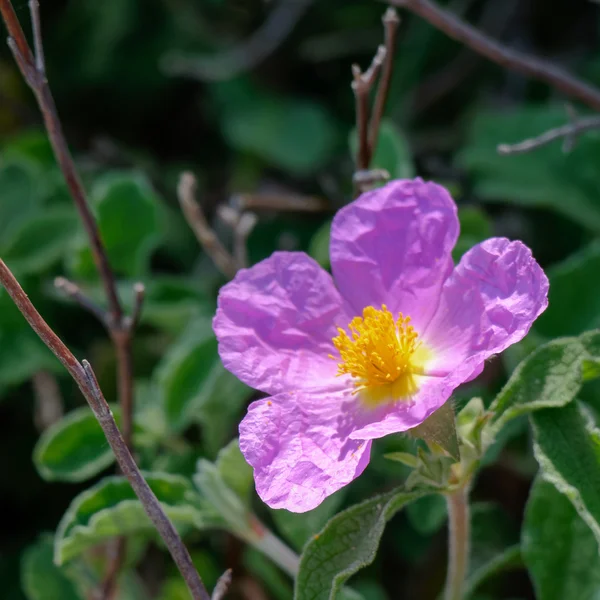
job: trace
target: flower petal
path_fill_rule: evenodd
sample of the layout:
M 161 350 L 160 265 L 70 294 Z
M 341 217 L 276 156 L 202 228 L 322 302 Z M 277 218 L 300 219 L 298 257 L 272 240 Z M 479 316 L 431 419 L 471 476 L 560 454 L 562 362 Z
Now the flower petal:
M 470 379 L 482 370 L 483 361 L 522 339 L 528 332 L 533 322 L 547 308 L 548 280 L 544 272 L 532 256 L 531 251 L 522 242 L 509 240 L 505 238 L 492 238 L 474 247 L 466 253 L 444 286 L 440 306 L 423 337 L 424 343 L 432 350 L 435 357 L 434 370 L 440 374 L 453 373 L 454 377 L 463 377 L 462 381 Z
M 392 313 L 402 312 L 410 316 L 417 331 L 423 330 L 436 310 L 442 285 L 451 272 L 453 264 L 451 253 L 459 232 L 456 205 L 446 190 L 438 185 L 416 179 L 394 181 L 379 189 L 363 194 L 354 202 L 339 211 L 333 219 L 331 234 L 331 261 L 335 282 L 343 297 L 352 307 L 355 314 L 361 314 L 364 307 L 370 305 L 379 308 L 384 302 Z
M 518 241 L 512 242 L 504 238 L 493 238 L 476 246 L 466 253 L 444 286 L 440 307 L 423 336 L 423 341 L 433 353 L 434 363 L 427 369 L 436 376 L 416 377 L 419 389 L 413 397 L 381 405 L 369 410 L 357 403 L 353 410 L 346 408 L 346 412 L 353 413 L 355 428 L 349 437 L 362 440 L 379 438 L 388 434 L 413 428 L 421 423 L 449 399 L 456 387 L 481 373 L 486 359 L 522 339 L 528 332 L 533 322 L 547 306 L 548 279 L 525 245 Z
M 348 317 L 343 314 L 342 301 L 329 275 L 312 259 L 300 252 L 278 252 L 251 268 L 239 271 L 233 280 L 220 289 L 217 312 L 212 324 L 219 343 L 219 353 L 225 367 L 247 384 L 264 392 L 274 394 L 285 390 L 316 386 L 316 382 L 331 381 L 333 386 L 339 387 L 343 382 L 335 379 L 337 368 L 336 362 L 327 356 L 334 351 L 332 338 L 337 335 L 336 325 L 348 323 Z
M 315 508 L 327 497 L 359 476 L 369 462 L 371 442 L 348 439 L 347 434 L 352 425 L 341 410 L 344 395 L 324 392 L 303 391 L 287 392 L 252 403 L 245 418 L 240 425 L 240 448 L 249 464 L 253 467 L 257 493 L 266 504 L 273 508 L 284 508 L 293 512 L 304 512 Z

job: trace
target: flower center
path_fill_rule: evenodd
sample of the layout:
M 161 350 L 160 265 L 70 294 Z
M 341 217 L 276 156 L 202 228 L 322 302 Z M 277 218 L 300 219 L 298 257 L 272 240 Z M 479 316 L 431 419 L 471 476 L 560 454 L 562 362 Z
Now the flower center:
M 381 311 L 371 306 L 364 308 L 362 317 L 355 317 L 349 324 L 350 336 L 342 328 L 338 328 L 339 335 L 333 339 L 333 344 L 339 352 L 342 361 L 338 363 L 338 375 L 348 374 L 355 378 L 354 386 L 359 390 L 392 384 L 402 377 L 422 372 L 423 352 L 418 352 L 422 345 L 417 340 L 418 334 L 410 324 L 411 318 L 400 313 L 396 320 L 386 306 L 382 304 Z M 409 393 L 414 385 L 404 385 L 402 395 Z

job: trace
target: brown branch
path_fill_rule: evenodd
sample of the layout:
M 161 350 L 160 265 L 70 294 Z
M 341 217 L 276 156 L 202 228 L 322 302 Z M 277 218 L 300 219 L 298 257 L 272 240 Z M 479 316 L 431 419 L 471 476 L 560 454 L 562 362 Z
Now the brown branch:
M 216 584 L 212 595 L 211 600 L 223 600 L 231 584 L 232 580 L 232 570 L 228 569 L 220 576 Z
M 237 270 L 248 267 L 247 242 L 249 236 L 256 225 L 257 221 L 257 216 L 251 212 L 241 212 L 235 208 L 225 205 L 221 205 L 218 209 L 218 216 L 233 230 L 233 255 Z
M 86 298 L 74 284 L 63 281 L 62 286 L 65 291 L 101 320 L 108 330 L 114 345 L 117 358 L 119 401 L 121 405 L 125 440 L 129 448 L 132 448 L 133 388 L 131 341 L 133 324 L 139 317 L 128 319 L 125 315 L 117 291 L 117 285 L 98 226 L 91 209 L 83 186 L 67 143 L 53 97 L 47 80 L 38 0 L 29 0 L 33 34 L 34 52 L 30 48 L 22 28 L 17 18 L 10 0 L 0 0 L 0 11 L 9 33 L 8 44 L 24 78 L 36 97 L 55 157 L 59 165 L 89 240 L 92 255 L 107 297 L 108 311 L 103 310 Z
M 67 370 L 77 384 L 97 419 L 115 456 L 121 470 L 130 483 L 145 510 L 164 541 L 183 577 L 194 600 L 211 600 L 209 595 L 193 565 L 190 555 L 170 520 L 164 512 L 156 496 L 142 476 L 117 426 L 108 404 L 103 395 L 91 366 L 85 360 L 80 363 L 37 311 L 5 263 L 0 259 L 0 282 L 35 332 Z
M 396 49 L 397 33 L 400 21 L 396 11 L 390 6 L 386 11 L 382 19 L 385 32 L 385 45 L 386 51 L 381 78 L 378 85 L 370 124 L 369 125 L 369 164 L 373 157 L 377 144 L 380 124 L 384 111 L 390 87 L 393 70 L 393 63 Z
M 54 284 L 56 288 L 71 298 L 85 310 L 91 313 L 102 323 L 106 326 L 107 324 L 107 314 L 105 310 L 95 302 L 88 297 L 86 295 L 75 283 L 63 277 L 55 277 Z
M 209 224 L 196 198 L 197 183 L 195 176 L 189 172 L 183 172 L 180 177 L 178 188 L 178 199 L 185 218 L 200 244 L 211 258 L 219 270 L 228 278 L 233 278 L 238 269 L 235 260 L 223 245 Z
M 384 61 L 386 56 L 386 47 L 381 45 L 378 49 L 368 69 L 363 73 L 358 65 L 354 64 L 352 68 L 353 81 L 351 86 L 355 97 L 356 109 L 357 146 L 356 165 L 356 170 L 363 170 L 368 169 L 370 161 L 369 130 L 370 111 L 369 108 L 369 98 L 371 90 Z
M 256 210 L 297 211 L 315 212 L 328 211 L 330 207 L 325 199 L 317 197 L 283 193 L 271 193 L 239 194 L 232 197 L 231 202 L 238 211 Z
M 566 71 L 545 60 L 511 49 L 492 39 L 479 31 L 447 10 L 441 8 L 429 0 L 388 0 L 393 5 L 410 10 L 450 37 L 462 43 L 476 52 L 504 67 L 521 73 L 544 82 L 559 90 L 569 97 L 576 98 L 594 110 L 600 110 L 600 89 L 577 78 Z
M 578 136 L 589 131 L 600 129 L 600 116 L 593 116 L 591 117 L 583 118 L 553 129 L 549 130 L 534 138 L 527 139 L 521 142 L 514 144 L 499 144 L 497 148 L 498 153 L 502 155 L 513 155 L 526 153 L 537 149 L 559 139 L 564 139 L 564 151 L 567 152 L 571 150 Z

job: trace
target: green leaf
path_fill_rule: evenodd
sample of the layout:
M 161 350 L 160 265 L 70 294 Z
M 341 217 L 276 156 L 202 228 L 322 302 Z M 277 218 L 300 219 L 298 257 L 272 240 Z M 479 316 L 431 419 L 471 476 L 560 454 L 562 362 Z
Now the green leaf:
M 20 276 L 39 273 L 46 270 L 61 259 L 73 244 L 78 226 L 77 216 L 72 209 L 56 207 L 43 210 L 30 217 L 13 230 L 11 235 L 5 240 L 1 240 L 0 248 L 3 258 L 13 271 Z
M 564 335 L 577 335 L 588 329 L 600 327 L 600 305 L 597 300 L 600 295 L 600 278 L 596 277 L 600 270 L 600 242 L 597 241 L 547 271 L 550 283 L 549 292 L 549 304 L 548 308 L 535 323 L 535 330 L 548 337 L 554 337 Z
M 394 491 L 365 501 L 338 514 L 326 525 L 324 529 L 307 544 L 301 557 L 300 567 L 295 586 L 295 600 L 334 600 L 346 580 L 353 574 L 373 561 L 387 521 L 405 506 L 423 496 L 426 492 L 414 492 Z
M 573 400 L 580 391 L 583 381 L 582 369 L 583 361 L 588 358 L 587 351 L 580 338 L 562 338 L 548 343 L 529 355 L 515 370 L 507 383 L 490 406 L 490 410 L 493 414 L 491 421 L 493 431 L 497 433 L 507 422 L 521 415 L 544 408 L 564 406 Z
M 252 468 L 245 460 L 239 448 L 239 439 L 236 438 L 219 451 L 215 464 L 224 482 L 249 506 L 250 500 L 250 496 L 253 490 L 253 473 Z
M 73 501 L 59 524 L 56 534 L 54 560 L 59 565 L 71 560 L 89 548 L 115 536 L 154 531 L 154 527 L 125 477 L 121 476 L 109 476 L 77 496 Z M 182 477 L 165 473 L 145 473 L 144 477 L 160 502 L 164 510 L 176 527 L 194 526 L 199 528 L 212 525 L 211 516 L 188 480 Z
M 23 590 L 28 600 L 81 600 L 73 584 L 59 568 L 53 563 L 53 544 L 52 535 L 48 534 L 43 536 L 23 553 L 21 565 L 21 578 Z
M 139 174 L 111 173 L 103 176 L 96 181 L 90 193 L 90 201 L 96 212 L 100 231 L 112 267 L 119 274 L 131 277 L 141 277 L 148 271 L 150 255 L 160 240 L 159 200 L 148 181 Z M 82 243 L 72 261 L 71 268 L 78 277 L 92 279 L 97 276 L 88 243 Z
M 60 420 L 44 431 L 36 444 L 33 455 L 34 464 L 42 477 L 48 481 L 65 481 L 76 482 L 83 481 L 95 476 L 113 463 L 115 459 L 112 451 L 97 420 L 89 407 L 85 406 L 72 411 Z M 116 406 L 112 406 L 112 410 L 118 424 L 120 420 L 120 409 Z
M 175 429 L 181 429 L 193 422 L 210 423 L 215 412 L 217 421 L 240 409 L 242 404 L 252 391 L 231 374 L 223 367 L 217 352 L 217 342 L 213 332 L 210 318 L 200 317 L 189 325 L 184 333 L 166 354 L 156 371 L 156 380 L 162 395 L 165 412 L 169 425 Z M 217 441 L 224 442 L 223 435 L 228 436 L 228 428 L 224 427 L 219 431 L 209 432 L 207 426 L 207 433 L 217 436 Z
M 534 413 L 530 416 L 534 434 L 534 454 L 539 463 L 544 479 L 550 482 L 569 499 L 582 519 L 587 523 L 596 538 L 600 543 L 600 431 L 595 426 L 581 404 L 572 403 L 564 407 L 547 409 Z
M 6 240 L 12 236 L 14 228 L 33 216 L 41 203 L 41 195 L 36 184 L 35 170 L 24 160 L 3 161 L 0 171 L 0 190 L 2 190 L 2 201 L 0 205 L 0 240 Z
M 387 119 L 382 119 L 378 136 L 376 149 L 372 157 L 370 168 L 375 169 L 385 169 L 390 175 L 390 179 L 396 179 L 411 178 L 415 176 L 415 169 L 409 145 L 407 140 L 403 133 L 399 130 L 391 120 Z M 356 129 L 353 129 L 350 135 L 349 142 L 350 150 L 353 157 L 356 155 L 358 143 Z
M 323 105 L 295 97 L 279 96 L 269 94 L 244 80 L 240 79 L 234 81 L 214 85 L 215 100 L 220 104 L 221 126 L 224 136 L 231 145 L 239 150 L 253 153 L 269 163 L 293 174 L 305 176 L 315 172 L 322 167 L 332 158 L 337 136 L 337 125 Z
M 567 497 L 561 493 L 550 483 L 538 477 L 535 482 L 530 494 L 526 510 L 522 538 L 523 559 L 530 573 L 538 600 L 597 599 L 600 586 L 600 557 L 598 543 L 588 526 L 581 518 Z
M 469 173 L 473 182 L 475 195 L 486 201 L 510 202 L 521 206 L 550 208 L 593 231 L 600 232 L 600 175 L 595 167 L 600 149 L 600 138 L 595 132 L 581 136 L 572 152 L 566 154 L 562 151 L 560 141 L 540 148 L 533 152 L 505 157 L 497 153 L 498 143 L 515 143 L 530 137 L 535 137 L 548 130 L 564 124 L 568 119 L 563 107 L 541 105 L 521 107 L 513 112 L 477 111 L 471 129 L 468 142 L 459 156 L 459 162 Z
M 414 502 L 407 506 L 407 517 L 414 529 L 422 535 L 431 535 L 440 529 L 446 523 L 447 514 L 446 502 L 442 494 L 431 494 L 418 499 Z
M 483 210 L 474 206 L 467 206 L 458 208 L 458 216 L 460 224 L 460 234 L 456 245 L 453 251 L 453 258 L 457 263 L 464 253 L 477 244 L 493 236 L 492 222 Z
M 251 547 L 247 547 L 243 559 L 244 566 L 257 577 L 260 582 L 266 587 L 271 597 L 275 600 L 289 600 L 292 595 L 292 587 L 288 578 L 282 575 L 281 571 L 267 557 L 257 550 Z
M 316 231 L 311 240 L 309 245 L 308 254 L 313 258 L 324 268 L 328 269 L 330 266 L 329 248 L 330 244 L 330 234 L 332 221 L 328 220 Z
M 278 528 L 285 537 L 297 550 L 301 550 L 309 539 L 323 529 L 327 522 L 338 510 L 344 498 L 344 491 L 341 490 L 326 498 L 319 506 L 312 510 L 304 513 L 293 513 L 283 509 L 272 511 L 273 518 Z

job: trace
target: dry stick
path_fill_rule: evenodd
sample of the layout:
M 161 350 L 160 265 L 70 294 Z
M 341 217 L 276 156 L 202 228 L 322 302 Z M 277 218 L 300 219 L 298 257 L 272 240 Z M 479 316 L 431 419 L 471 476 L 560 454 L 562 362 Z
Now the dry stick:
M 390 87 L 393 70 L 393 63 L 396 47 L 397 33 L 400 21 L 396 11 L 390 6 L 386 11 L 382 19 L 385 31 L 385 41 L 386 53 L 382 71 L 381 79 L 377 88 L 373 111 L 369 128 L 369 135 L 368 139 L 369 147 L 369 164 L 372 159 L 376 148 L 378 137 L 380 124 L 384 111 Z
M 80 290 L 71 289 L 66 291 L 100 319 L 108 329 L 115 348 L 117 360 L 119 399 L 122 408 L 123 432 L 127 446 L 132 449 L 133 393 L 132 358 L 131 343 L 133 319 L 128 321 L 125 316 L 118 296 L 116 281 L 103 245 L 98 227 L 87 200 L 86 194 L 69 150 L 51 91 L 47 80 L 41 28 L 41 20 L 38 0 L 29 0 L 33 32 L 34 50 L 33 54 L 28 43 L 10 0 L 0 0 L 0 11 L 9 32 L 8 44 L 24 78 L 36 97 L 56 159 L 60 167 L 90 242 L 91 252 L 106 294 L 109 309 L 108 313 L 84 297 Z M 118 541 L 120 548 L 117 557 L 124 556 L 124 538 Z M 108 570 L 118 573 L 119 567 L 118 563 Z M 117 582 L 112 583 L 109 577 L 109 585 L 113 586 Z
M 549 62 L 509 48 L 490 38 L 459 18 L 428 0 L 387 0 L 393 5 L 407 9 L 416 14 L 450 37 L 462 43 L 478 53 L 506 68 L 516 71 L 545 82 L 572 98 L 576 98 L 594 110 L 600 110 L 600 89 L 581 80 Z
M 196 198 L 197 183 L 193 173 L 185 172 L 181 174 L 178 186 L 178 198 L 185 218 L 200 244 L 211 258 L 219 270 L 228 278 L 233 278 L 238 270 L 235 260 L 223 245 L 215 233 L 210 227 Z
M 356 170 L 360 171 L 368 169 L 370 161 L 369 134 L 369 121 L 370 117 L 369 104 L 369 95 L 377 76 L 386 57 L 386 47 L 381 45 L 377 51 L 368 70 L 363 73 L 358 65 L 354 64 L 352 67 L 352 73 L 353 77 L 352 88 L 355 96 L 356 106 L 356 113 L 357 133 L 358 139 L 356 161 Z
M 37 311 L 5 263 L 0 258 L 0 281 L 34 331 L 68 371 L 77 384 L 97 419 L 115 456 L 121 470 L 128 480 L 148 515 L 161 536 L 185 580 L 194 600 L 211 600 L 209 595 L 192 563 L 189 553 L 171 522 L 164 512 L 157 498 L 141 474 L 120 432 L 91 367 L 85 360 L 80 363 Z
M 498 153 L 504 155 L 520 154 L 525 153 L 546 145 L 558 139 L 563 139 L 570 144 L 564 149 L 567 151 L 571 148 L 574 141 L 577 137 L 583 133 L 600 128 L 600 116 L 591 116 L 593 117 L 582 118 L 578 120 L 547 131 L 539 136 L 525 140 L 515 144 L 499 144 L 497 148 Z

